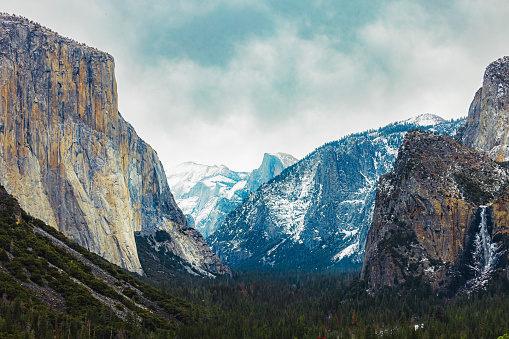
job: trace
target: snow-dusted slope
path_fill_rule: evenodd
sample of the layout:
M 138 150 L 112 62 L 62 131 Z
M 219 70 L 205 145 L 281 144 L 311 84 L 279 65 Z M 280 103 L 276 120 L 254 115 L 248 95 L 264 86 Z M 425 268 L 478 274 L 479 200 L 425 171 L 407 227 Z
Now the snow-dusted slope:
M 195 228 L 202 233 L 205 237 L 214 231 L 217 223 L 222 221 L 227 213 L 229 213 L 247 194 L 245 187 L 249 173 L 231 171 L 227 166 L 210 166 L 198 164 L 191 162 L 187 162 L 172 168 L 166 172 L 169 184 L 178 205 L 186 216 L 191 227 Z
M 371 223 L 377 181 L 380 175 L 387 173 L 392 167 L 405 134 L 409 129 L 418 128 L 445 134 L 454 134 L 457 128 L 464 124 L 464 120 L 447 122 L 437 116 L 423 115 L 408 121 L 398 122 L 379 129 L 348 136 L 340 140 L 326 144 L 292 166 L 248 196 L 241 205 L 228 215 L 222 225 L 208 240 L 209 245 L 222 260 L 233 267 L 249 267 L 272 266 L 280 268 L 294 268 L 317 269 L 330 267 L 343 268 L 359 266 L 363 258 L 367 232 Z
M 222 222 L 227 214 L 233 210 L 250 192 L 255 190 L 263 183 L 272 179 L 283 170 L 297 161 L 293 156 L 283 153 L 265 154 L 261 166 L 252 172 L 236 172 L 223 165 L 219 166 L 210 166 L 187 162 L 170 169 L 166 172 L 169 184 L 178 205 L 186 216 L 191 227 L 195 228 L 206 237 L 213 233 Z
M 418 126 L 426 126 L 437 125 L 442 124 L 446 122 L 446 120 L 436 115 L 435 115 L 427 113 L 421 115 L 405 120 L 399 123 L 414 124 Z

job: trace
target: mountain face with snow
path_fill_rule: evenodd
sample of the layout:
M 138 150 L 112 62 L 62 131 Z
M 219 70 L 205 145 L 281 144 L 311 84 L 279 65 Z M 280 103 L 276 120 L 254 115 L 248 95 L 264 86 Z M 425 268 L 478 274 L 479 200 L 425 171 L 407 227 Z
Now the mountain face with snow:
M 167 171 L 168 182 L 178 205 L 186 216 L 189 224 L 207 237 L 214 232 L 223 221 L 227 214 L 233 210 L 251 191 L 255 191 L 261 184 L 270 180 L 281 173 L 284 169 L 298 161 L 293 156 L 283 153 L 270 154 L 266 153 L 260 167 L 252 172 L 236 172 L 223 165 L 219 166 L 210 166 L 187 162 L 172 168 Z
M 476 93 L 470 107 L 469 112 L 465 126 L 460 130 L 456 139 L 464 145 L 475 149 L 486 154 L 492 159 L 496 161 L 509 161 L 509 130 L 506 126 L 509 119 L 509 56 L 506 56 L 491 63 L 486 69 L 483 81 L 483 85 Z
M 249 177 L 248 177 L 246 186 L 249 192 L 253 192 L 257 190 L 259 186 L 267 182 L 273 178 L 278 175 L 286 168 L 292 165 L 298 161 L 297 159 L 292 156 L 288 154 L 282 153 L 271 154 L 265 153 L 263 159 L 261 166 L 250 173 Z
M 371 223 L 377 182 L 380 176 L 390 171 L 395 161 L 401 144 L 407 131 L 417 128 L 442 134 L 454 135 L 458 127 L 464 123 L 464 119 L 455 121 L 445 121 L 439 117 L 428 114 L 406 121 L 395 123 L 379 129 L 348 136 L 338 141 L 325 144 L 292 166 L 248 196 L 237 208 L 228 215 L 219 229 L 208 238 L 209 245 L 222 260 L 235 268 L 268 267 L 287 269 L 314 269 L 335 268 L 344 269 L 361 266 L 364 255 L 364 249 L 367 233 Z

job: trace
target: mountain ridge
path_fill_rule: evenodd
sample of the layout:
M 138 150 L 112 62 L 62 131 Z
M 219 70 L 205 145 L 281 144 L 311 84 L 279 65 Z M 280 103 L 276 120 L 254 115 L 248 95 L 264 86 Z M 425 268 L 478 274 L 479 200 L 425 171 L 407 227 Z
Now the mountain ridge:
M 393 170 L 380 178 L 373 220 L 366 243 L 366 253 L 361 277 L 369 281 L 371 287 L 376 289 L 385 286 L 399 285 L 414 277 L 421 277 L 442 293 L 452 293 L 473 278 L 471 251 L 476 228 L 480 224 L 481 206 L 499 204 L 498 200 L 504 198 L 509 179 L 509 170 L 486 156 L 459 144 L 451 138 L 413 130 L 406 137 Z M 493 235 L 505 233 L 496 222 L 493 226 Z
M 235 268 L 266 267 L 297 269 L 349 268 L 360 267 L 363 257 L 364 243 L 371 220 L 371 213 L 374 205 L 376 182 L 379 176 L 389 171 L 396 158 L 398 148 L 406 131 L 420 126 L 403 121 L 387 125 L 378 129 L 348 135 L 339 140 L 324 144 L 249 195 L 242 204 L 229 214 L 220 228 L 208 238 L 210 246 L 222 260 Z M 453 133 L 464 120 L 460 120 L 424 127 L 430 130 L 443 133 Z
M 255 191 L 260 185 L 278 175 L 283 170 L 297 161 L 293 156 L 285 153 L 265 153 L 261 165 L 251 172 L 237 172 L 230 170 L 226 165 L 212 166 L 198 164 L 191 162 L 185 162 L 166 171 L 169 185 L 176 198 L 177 205 L 183 210 L 189 223 L 206 237 L 210 236 L 222 222 L 225 216 L 235 208 L 251 191 Z
M 509 171 L 507 167 L 507 154 L 509 129 L 506 122 L 509 117 L 509 57 L 503 57 L 489 64 L 484 74 L 483 85 L 476 93 L 470 107 L 465 125 L 459 129 L 455 139 L 415 131 L 408 134 L 402 146 L 394 169 L 380 179 L 377 189 L 377 197 L 373 222 L 368 235 L 366 254 L 361 276 L 368 281 L 373 291 L 384 287 L 404 284 L 406 280 L 417 279 L 426 281 L 438 292 L 453 296 L 458 291 L 484 288 L 494 272 L 500 269 L 508 277 L 507 265 L 509 261 L 509 234 L 507 214 L 509 210 Z

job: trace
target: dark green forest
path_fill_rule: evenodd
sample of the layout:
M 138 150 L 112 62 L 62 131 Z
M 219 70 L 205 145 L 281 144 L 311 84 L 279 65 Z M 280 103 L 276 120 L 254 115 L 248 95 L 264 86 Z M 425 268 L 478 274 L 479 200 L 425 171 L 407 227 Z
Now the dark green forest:
M 494 272 L 490 283 L 484 290 L 460 294 L 452 299 L 441 298 L 434 293 L 428 285 L 417 279 L 395 289 L 385 289 L 374 294 L 368 293 L 368 286 L 358 278 L 360 272 L 301 272 L 241 271 L 229 276 L 212 279 L 180 274 L 164 281 L 135 276 L 107 262 L 68 239 L 57 231 L 23 212 L 12 197 L 0 190 L 0 338 L 295 338 L 496 338 L 509 332 L 509 285 L 504 271 Z M 108 275 L 97 276 L 98 267 Z
M 0 306 L 0 337 L 13 338 L 196 338 L 458 338 L 496 338 L 509 331 L 507 281 L 500 276 L 495 276 L 489 288 L 481 292 L 461 295 L 451 300 L 441 299 L 434 294 L 429 287 L 416 281 L 398 289 L 381 291 L 372 297 L 366 291 L 367 286 L 356 278 L 356 274 L 342 275 L 335 273 L 320 274 L 296 273 L 243 272 L 235 274 L 232 278 L 211 280 L 199 278 L 190 279 L 188 284 L 176 286 L 160 285 L 161 299 L 169 293 L 189 301 L 196 306 L 181 310 L 186 316 L 170 330 L 162 331 L 145 320 L 137 322 L 132 318 L 125 320 L 118 319 L 106 308 L 82 310 L 83 313 L 53 311 L 44 306 L 31 295 L 16 287 L 12 279 L 1 276 L 3 297 Z
M 496 272 L 486 290 L 460 295 L 453 299 L 443 299 L 436 295 L 429 286 L 417 279 L 398 288 L 381 290 L 374 295 L 367 293 L 368 286 L 358 279 L 358 272 L 342 274 L 336 272 L 318 273 L 294 272 L 280 273 L 278 272 L 237 272 L 231 279 L 191 281 L 181 286 L 159 285 L 173 294 L 204 306 L 207 311 L 195 325 L 180 327 L 179 335 L 183 338 L 393 338 L 495 338 L 509 332 L 509 299 L 507 293 L 509 286 L 503 272 Z

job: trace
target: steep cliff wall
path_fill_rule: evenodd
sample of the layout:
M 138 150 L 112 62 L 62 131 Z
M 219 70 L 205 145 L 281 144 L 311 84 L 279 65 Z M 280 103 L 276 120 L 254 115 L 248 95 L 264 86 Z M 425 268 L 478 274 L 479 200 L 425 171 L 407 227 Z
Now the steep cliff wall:
M 173 253 L 196 266 L 219 273 L 228 270 L 212 253 L 196 231 L 188 228 L 184 217 L 176 205 L 167 183 L 163 168 L 154 150 L 137 136 L 136 132 L 118 113 L 113 56 L 62 37 L 49 30 L 22 18 L 1 15 L 0 23 L 0 180 L 10 194 L 16 197 L 27 212 L 53 226 L 79 243 L 110 261 L 130 270 L 141 273 L 142 269 L 138 258 L 134 233 L 150 234 L 158 230 L 165 230 L 171 237 L 167 245 Z
M 431 283 L 434 288 L 448 292 L 476 276 L 472 270 L 474 239 L 481 221 L 481 211 L 488 208 L 489 232 L 498 247 L 507 243 L 507 188 L 509 181 L 509 170 L 472 149 L 461 145 L 450 137 L 436 135 L 421 131 L 413 131 L 408 133 L 401 147 L 393 170 L 379 179 L 372 225 L 367 236 L 365 257 L 361 276 L 374 288 L 400 284 L 413 277 L 420 277 Z M 507 259 L 497 258 L 499 264 L 503 264 Z M 494 203 L 492 207 L 480 207 Z
M 492 159 L 498 161 L 509 161 L 509 155 L 509 118 L 509 57 L 506 56 L 495 61 L 488 66 L 484 75 L 483 85 L 475 95 L 470 107 L 466 124 L 458 134 L 458 140 L 464 145 L 470 147 L 487 154 Z
M 252 171 L 249 176 L 247 180 L 246 188 L 251 192 L 255 191 L 263 184 L 271 180 L 282 172 L 285 168 L 289 167 L 299 161 L 291 155 L 283 153 L 279 153 L 273 154 L 265 153 L 260 167 Z

